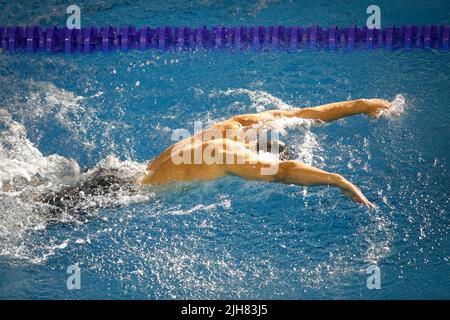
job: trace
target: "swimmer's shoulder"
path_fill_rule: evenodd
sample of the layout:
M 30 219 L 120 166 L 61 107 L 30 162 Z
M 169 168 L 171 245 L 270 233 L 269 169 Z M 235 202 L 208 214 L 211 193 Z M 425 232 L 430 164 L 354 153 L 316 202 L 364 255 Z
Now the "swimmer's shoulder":
M 217 123 L 212 126 L 211 129 L 228 130 L 238 130 L 242 128 L 242 125 L 238 122 L 231 118 L 232 119 L 230 119 L 220 122 Z

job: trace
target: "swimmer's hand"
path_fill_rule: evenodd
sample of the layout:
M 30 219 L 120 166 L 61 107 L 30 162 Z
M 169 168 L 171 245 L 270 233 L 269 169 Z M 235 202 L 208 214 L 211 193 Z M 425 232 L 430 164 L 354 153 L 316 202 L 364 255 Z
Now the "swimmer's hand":
M 390 108 L 391 104 L 389 101 L 381 99 L 364 99 L 365 104 L 367 109 L 366 114 L 372 118 L 379 118 L 382 112 Z
M 364 205 L 370 208 L 374 208 L 375 207 L 362 193 L 359 188 L 354 185 L 349 181 L 343 177 L 339 175 L 338 176 L 336 183 L 337 185 L 340 189 L 343 194 L 348 197 L 359 203 Z

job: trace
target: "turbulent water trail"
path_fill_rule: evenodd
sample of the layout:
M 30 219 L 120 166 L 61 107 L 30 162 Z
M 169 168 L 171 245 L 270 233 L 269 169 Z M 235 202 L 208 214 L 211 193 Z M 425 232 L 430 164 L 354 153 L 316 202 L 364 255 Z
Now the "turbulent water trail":
M 27 138 L 25 127 L 12 119 L 11 115 L 4 109 L 0 109 L 0 256 L 13 256 L 19 258 L 29 258 L 26 245 L 30 231 L 42 229 L 50 222 L 71 220 L 95 213 L 95 209 L 146 200 L 152 195 L 143 188 L 126 188 L 120 185 L 112 192 L 94 193 L 78 192 L 77 186 L 84 187 L 103 173 L 111 173 L 121 181 L 133 181 L 145 172 L 147 165 L 129 161 L 120 161 L 117 157 L 110 156 L 97 163 L 94 167 L 85 172 L 81 172 L 77 161 L 57 155 L 44 156 Z M 76 191 L 72 199 L 66 197 L 63 210 L 55 210 L 55 202 L 42 200 L 51 195 L 56 196 L 65 188 L 71 188 Z M 74 215 L 75 209 L 78 215 Z

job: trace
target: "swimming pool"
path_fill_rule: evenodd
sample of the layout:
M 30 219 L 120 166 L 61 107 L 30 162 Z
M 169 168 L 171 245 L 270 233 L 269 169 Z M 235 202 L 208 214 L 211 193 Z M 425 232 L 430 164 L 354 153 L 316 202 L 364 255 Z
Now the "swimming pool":
M 0 193 L 0 298 L 148 298 L 152 299 L 219 298 L 356 298 L 373 299 L 450 298 L 449 267 L 449 119 L 450 53 L 428 50 L 371 51 L 237 52 L 202 51 L 181 53 L 145 51 L 98 53 L 86 55 L 0 54 L 0 161 L 1 183 L 14 177 L 14 186 L 25 193 Z M 341 173 L 355 183 L 379 209 L 370 211 L 344 199 L 336 189 L 308 188 L 243 180 L 231 177 L 203 184 L 186 184 L 162 191 L 147 190 L 99 200 L 107 203 L 109 208 L 98 208 L 81 217 L 64 216 L 51 220 L 40 214 L 41 206 L 27 195 L 41 192 L 44 187 L 24 187 L 30 179 L 51 187 L 75 173 L 78 164 L 82 171 L 97 165 L 118 168 L 128 175 L 141 170 L 146 163 L 170 145 L 172 132 L 179 127 L 193 131 L 193 120 L 213 122 L 238 114 L 271 109 L 312 106 L 329 102 L 367 97 L 391 99 L 400 94 L 407 100 L 403 115 L 375 121 L 360 116 L 308 129 L 290 127 L 284 139 L 295 148 L 299 159 L 324 169 Z M 303 2 L 265 1 L 250 3 L 242 1 L 141 2 L 113 1 L 80 2 L 83 25 L 240 25 L 275 24 L 364 25 L 368 1 L 339 4 L 327 1 Z M 384 24 L 450 24 L 450 4 L 441 2 L 379 1 Z M 0 4 L 0 24 L 64 25 L 66 5 L 25 1 Z M 67 267 L 77 263 L 81 271 L 81 290 L 67 290 Z M 380 266 L 381 290 L 369 290 L 366 285 L 368 265 Z

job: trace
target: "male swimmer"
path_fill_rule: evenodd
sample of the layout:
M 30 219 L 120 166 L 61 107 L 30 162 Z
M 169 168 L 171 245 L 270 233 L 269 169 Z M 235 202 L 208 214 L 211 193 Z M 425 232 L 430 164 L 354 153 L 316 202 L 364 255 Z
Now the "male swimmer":
M 147 173 L 136 181 L 121 177 L 114 170 L 99 168 L 87 179 L 42 196 L 41 201 L 50 205 L 53 213 L 69 212 L 74 213 L 84 213 L 86 205 L 82 199 L 133 189 L 138 185 L 158 185 L 176 182 L 203 181 L 215 179 L 229 175 L 235 175 L 243 178 L 308 186 L 322 185 L 338 187 L 343 194 L 368 207 L 374 207 L 356 186 L 339 174 L 327 172 L 292 159 L 292 152 L 278 141 L 260 140 L 260 126 L 284 118 L 293 118 L 308 119 L 321 122 L 329 122 L 352 115 L 363 114 L 376 118 L 391 105 L 388 101 L 380 99 L 361 99 L 350 101 L 333 103 L 311 108 L 298 109 L 290 111 L 272 110 L 254 114 L 237 115 L 212 127 L 174 144 L 148 164 Z M 279 157 L 260 157 L 259 149 L 273 153 Z
M 202 180 L 210 180 L 230 175 L 235 175 L 243 178 L 307 186 L 322 185 L 338 187 L 343 194 L 366 206 L 373 206 L 356 186 L 340 175 L 336 173 L 327 172 L 291 159 L 288 151 L 283 146 L 280 151 L 280 156 L 277 160 L 260 157 L 254 147 L 260 147 L 257 141 L 250 139 L 251 135 L 241 134 L 261 123 L 266 123 L 282 118 L 298 118 L 329 122 L 345 117 L 360 114 L 366 114 L 372 117 L 377 118 L 383 110 L 389 109 L 390 105 L 388 101 L 380 99 L 360 99 L 351 101 L 333 103 L 311 108 L 298 109 L 290 111 L 272 110 L 254 114 L 238 115 L 217 124 L 187 139 L 177 142 L 148 164 L 148 173 L 137 181 L 141 184 L 164 184 L 175 182 Z M 209 161 L 205 159 L 194 160 L 196 154 L 204 155 L 209 154 L 215 159 L 219 159 L 223 161 Z M 271 173 L 264 172 L 264 168 L 278 168 Z M 179 161 L 187 157 L 188 161 Z M 266 146 L 270 152 L 271 145 Z

